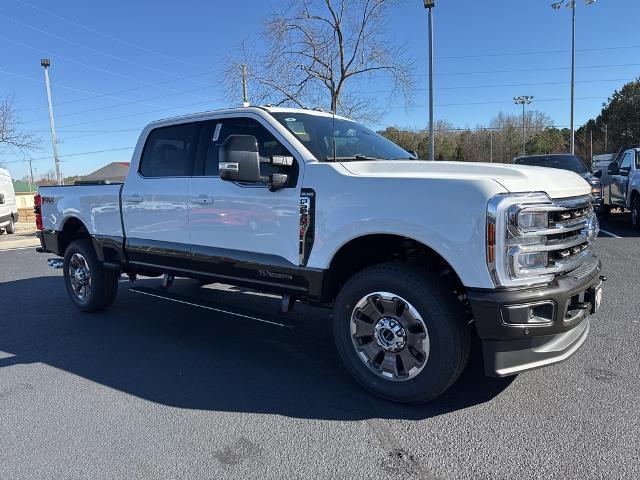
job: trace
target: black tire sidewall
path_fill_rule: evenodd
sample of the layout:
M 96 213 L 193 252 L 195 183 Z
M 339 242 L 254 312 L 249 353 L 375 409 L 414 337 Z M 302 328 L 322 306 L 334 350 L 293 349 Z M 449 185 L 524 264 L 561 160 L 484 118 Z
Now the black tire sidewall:
M 640 230 L 640 196 L 634 196 L 631 203 L 630 207 L 631 213 L 630 219 L 632 228 L 636 230 Z M 634 209 L 636 212 L 636 222 L 634 223 L 633 219 L 633 215 Z
M 466 350 L 468 355 L 468 332 L 457 323 L 463 321 L 463 313 L 452 294 L 440 286 L 424 272 L 419 272 L 410 268 L 403 269 L 401 265 L 387 268 L 383 266 L 365 270 L 357 274 L 347 283 L 338 296 L 334 318 L 334 333 L 337 349 L 347 369 L 359 383 L 376 395 L 395 401 L 413 403 L 426 402 L 436 397 L 453 383 L 461 371 L 459 350 Z M 350 319 L 354 304 L 361 298 L 376 291 L 387 291 L 402 297 L 413 305 L 419 312 L 425 324 L 429 336 L 430 350 L 426 365 L 420 373 L 411 379 L 400 381 L 386 380 L 370 370 L 359 357 L 352 343 L 350 328 Z
M 11 216 L 9 223 L 9 224 L 6 228 L 6 233 L 9 234 L 14 234 L 15 232 L 15 224 L 13 219 Z
M 92 245 L 89 240 L 82 240 L 73 241 L 66 250 L 63 265 L 63 272 L 65 283 L 70 299 L 80 310 L 87 311 L 93 311 L 103 309 L 107 292 L 107 285 L 104 269 L 98 260 Z M 86 261 L 90 271 L 91 277 L 91 289 L 87 300 L 83 301 L 77 297 L 73 291 L 69 276 L 69 267 L 70 259 L 76 253 L 81 254 Z

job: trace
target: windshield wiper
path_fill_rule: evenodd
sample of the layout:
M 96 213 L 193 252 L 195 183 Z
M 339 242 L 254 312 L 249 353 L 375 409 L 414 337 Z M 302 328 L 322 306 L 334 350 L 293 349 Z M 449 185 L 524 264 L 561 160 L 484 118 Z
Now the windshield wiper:
M 361 154 L 357 154 L 350 156 L 341 156 L 331 157 L 327 156 L 327 161 L 336 161 L 340 162 L 353 161 L 385 161 L 390 159 L 377 157 L 372 157 Z

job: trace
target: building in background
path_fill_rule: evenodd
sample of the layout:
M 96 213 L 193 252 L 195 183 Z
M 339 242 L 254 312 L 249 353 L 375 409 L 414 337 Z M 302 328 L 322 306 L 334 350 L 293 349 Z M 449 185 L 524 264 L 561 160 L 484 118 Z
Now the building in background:
M 125 179 L 128 172 L 129 162 L 113 162 L 81 178 L 82 181 L 107 181 L 112 183 L 123 182 Z

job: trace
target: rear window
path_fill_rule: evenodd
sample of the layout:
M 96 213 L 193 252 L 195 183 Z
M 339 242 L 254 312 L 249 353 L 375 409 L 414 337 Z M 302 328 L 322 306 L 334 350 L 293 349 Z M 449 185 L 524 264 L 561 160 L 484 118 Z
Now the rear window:
M 139 170 L 140 174 L 146 177 L 173 177 L 190 176 L 192 172 L 199 126 L 195 123 L 189 123 L 154 129 L 148 136 L 143 152 Z

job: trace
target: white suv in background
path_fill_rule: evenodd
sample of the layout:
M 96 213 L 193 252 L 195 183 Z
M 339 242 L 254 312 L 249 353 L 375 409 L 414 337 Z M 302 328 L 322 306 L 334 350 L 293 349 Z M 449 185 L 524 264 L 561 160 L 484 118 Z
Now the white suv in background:
M 0 168 L 0 234 L 2 229 L 9 234 L 15 233 L 15 224 L 18 220 L 18 213 L 15 194 L 11 177 L 9 173 L 6 169 Z

